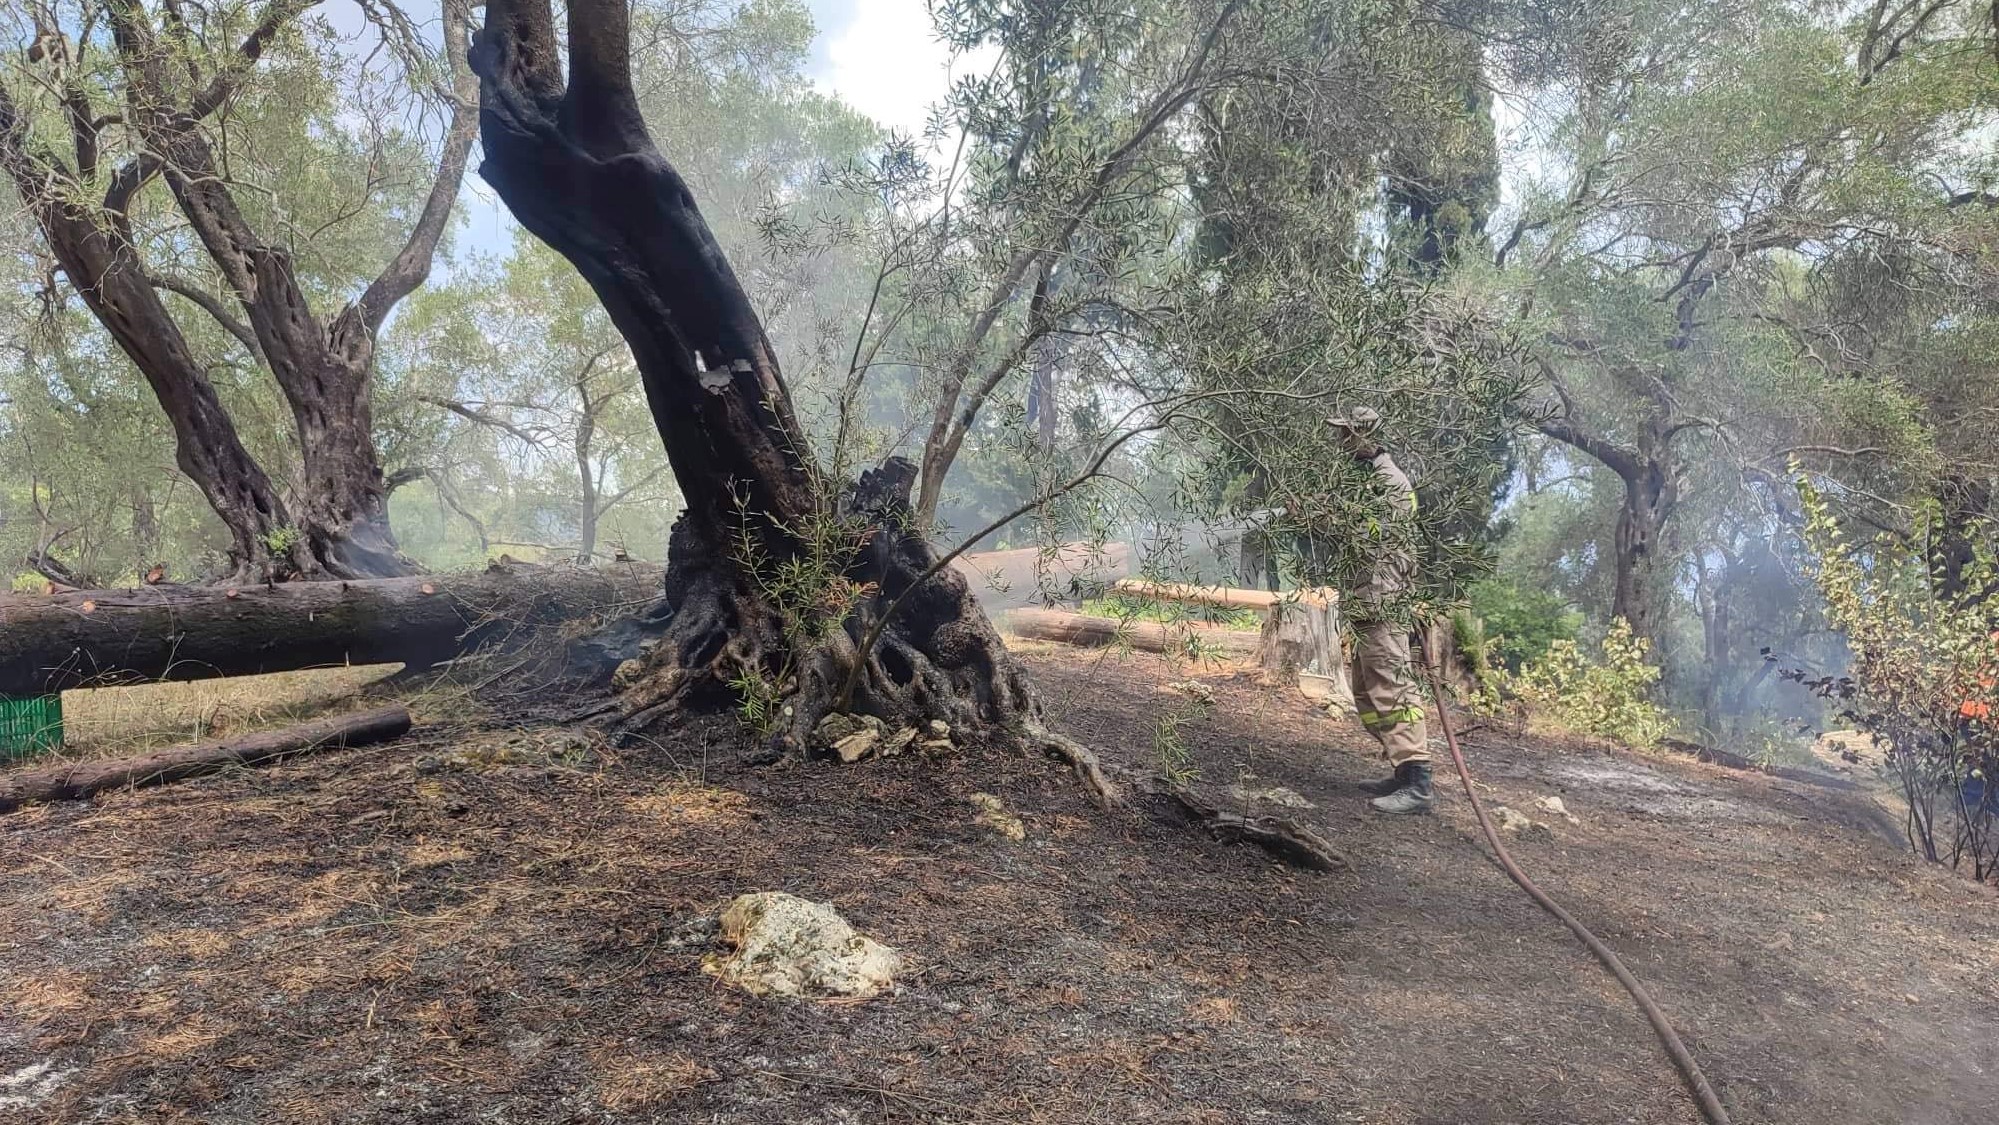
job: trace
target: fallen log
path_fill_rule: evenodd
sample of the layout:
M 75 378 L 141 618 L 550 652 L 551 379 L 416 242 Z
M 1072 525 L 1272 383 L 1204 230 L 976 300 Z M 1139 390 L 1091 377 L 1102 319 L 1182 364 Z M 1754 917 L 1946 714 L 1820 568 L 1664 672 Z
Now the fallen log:
M 1112 586 L 1113 593 L 1150 600 L 1199 604 L 1222 608 L 1265 610 L 1281 605 L 1302 605 L 1316 607 L 1337 606 L 1339 591 L 1328 586 L 1279 592 L 1257 589 L 1161 582 L 1136 578 L 1123 578 Z
M 320 719 L 283 729 L 161 751 L 138 757 L 79 763 L 52 769 L 0 775 L 0 814 L 28 804 L 85 798 L 108 790 L 154 786 L 214 772 L 230 766 L 255 766 L 321 750 L 353 747 L 395 739 L 409 730 L 412 721 L 407 709 L 400 705 Z
M 1192 623 L 1176 624 L 1106 618 L 1056 610 L 1022 609 L 1008 612 L 1001 620 L 1001 628 L 1023 639 L 1043 640 L 1083 647 L 1102 647 L 1123 644 L 1140 651 L 1186 653 L 1195 644 L 1235 658 L 1254 655 L 1259 638 L 1254 633 Z
M 128 590 L 81 591 L 50 596 L 0 596 L 0 697 L 23 697 L 76 687 L 151 680 L 188 680 L 366 663 L 403 663 L 408 670 L 429 667 L 482 647 L 522 643 L 544 627 L 600 613 L 628 611 L 648 603 L 661 589 L 660 568 L 623 565 L 592 568 L 507 563 L 480 572 L 364 581 L 290 583 L 239 587 L 151 586 Z
M 1276 858 L 1291 865 L 1319 871 L 1355 870 L 1351 860 L 1314 831 L 1288 818 L 1249 815 L 1222 810 L 1202 799 L 1186 786 L 1167 784 L 1164 791 L 1176 800 L 1215 838 L 1224 842 L 1247 842 L 1262 848 Z

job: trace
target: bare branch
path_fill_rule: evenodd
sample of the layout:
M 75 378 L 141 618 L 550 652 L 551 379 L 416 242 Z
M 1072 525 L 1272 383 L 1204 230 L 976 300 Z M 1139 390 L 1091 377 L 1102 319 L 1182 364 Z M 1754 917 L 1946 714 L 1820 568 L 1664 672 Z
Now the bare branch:
M 206 312 L 223 328 L 238 340 L 253 356 L 262 357 L 261 346 L 254 332 L 248 325 L 234 317 L 222 301 L 188 280 L 166 275 L 148 275 L 147 280 L 153 287 L 175 293 L 195 304 Z
M 443 13 L 445 50 L 452 77 L 453 114 L 440 156 L 439 170 L 419 217 L 402 248 L 362 295 L 353 310 L 367 334 L 372 337 L 393 308 L 427 279 L 438 244 L 446 228 L 453 203 L 459 194 L 471 146 L 478 129 L 478 82 L 468 63 L 469 17 L 464 0 L 444 0 Z

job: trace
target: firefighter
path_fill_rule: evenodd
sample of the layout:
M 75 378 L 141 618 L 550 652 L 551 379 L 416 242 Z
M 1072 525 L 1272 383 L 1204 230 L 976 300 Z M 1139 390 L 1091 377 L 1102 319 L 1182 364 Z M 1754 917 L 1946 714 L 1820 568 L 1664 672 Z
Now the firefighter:
M 1434 802 L 1432 766 L 1420 689 L 1412 662 L 1408 625 L 1395 621 L 1389 603 L 1410 588 L 1415 568 L 1413 526 L 1417 500 L 1409 480 L 1378 441 L 1381 416 L 1369 407 L 1359 407 L 1327 421 L 1348 454 L 1372 468 L 1386 495 L 1390 511 L 1380 539 L 1346 591 L 1345 614 L 1359 636 L 1352 667 L 1355 702 L 1363 725 L 1379 741 L 1394 774 L 1361 787 L 1373 795 L 1370 805 L 1383 813 L 1402 815 L 1428 813 Z

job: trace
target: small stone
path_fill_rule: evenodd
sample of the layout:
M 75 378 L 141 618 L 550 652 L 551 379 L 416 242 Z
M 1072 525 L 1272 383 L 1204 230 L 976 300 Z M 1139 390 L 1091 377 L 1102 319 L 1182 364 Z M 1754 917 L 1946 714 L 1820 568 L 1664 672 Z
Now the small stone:
M 813 736 L 815 746 L 830 749 L 842 740 L 861 731 L 864 727 L 858 717 L 842 713 L 834 712 L 823 717 L 814 728 Z
M 864 728 L 843 738 L 834 744 L 833 749 L 843 763 L 852 763 L 870 755 L 880 743 L 882 737 L 878 728 Z
M 642 672 L 642 664 L 636 659 L 627 659 L 618 664 L 614 670 L 612 677 L 612 686 L 621 691 L 627 689 L 638 681 Z
M 1568 810 L 1560 797 L 1554 796 L 1547 796 L 1539 799 L 1536 803 L 1537 808 L 1549 814 L 1561 817 L 1571 824 L 1580 824 L 1579 819 Z
M 945 740 L 951 737 L 951 728 L 946 722 L 932 719 L 927 725 L 931 740 Z
M 886 738 L 878 752 L 879 757 L 892 757 L 898 755 L 908 748 L 917 738 L 917 730 L 912 727 L 904 727 Z
M 974 819 L 974 823 L 991 829 L 1013 841 L 1020 842 L 1025 839 L 1025 826 L 1018 817 L 1008 813 L 1000 798 L 992 794 L 980 792 L 971 795 L 967 800 L 980 812 Z

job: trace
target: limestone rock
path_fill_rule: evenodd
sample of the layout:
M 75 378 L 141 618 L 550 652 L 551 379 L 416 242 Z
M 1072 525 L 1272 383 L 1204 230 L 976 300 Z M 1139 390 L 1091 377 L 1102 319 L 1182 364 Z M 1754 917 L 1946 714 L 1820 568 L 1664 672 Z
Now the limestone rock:
M 880 757 L 892 757 L 898 755 L 908 748 L 917 738 L 917 730 L 912 727 L 904 727 L 886 738 L 878 752 Z
M 815 903 L 783 892 L 760 892 L 739 896 L 719 916 L 721 939 L 735 948 L 728 956 L 712 955 L 703 961 L 704 971 L 758 996 L 874 996 L 889 987 L 904 961 L 897 951 L 857 932 L 829 904 Z
M 946 722 L 939 720 L 930 720 L 927 725 L 929 735 L 932 740 L 948 740 L 951 735 L 951 729 Z
M 881 734 L 878 728 L 864 728 L 840 739 L 831 747 L 843 763 L 852 763 L 858 761 L 872 753 L 881 741 Z
M 1024 824 L 1018 817 L 1008 812 L 1000 798 L 992 794 L 980 792 L 971 795 L 968 802 L 980 811 L 973 822 L 988 828 L 1016 842 L 1024 841 L 1026 834 Z
M 871 732 L 878 740 L 883 730 L 881 721 L 874 716 L 849 714 L 834 712 L 824 716 L 813 729 L 812 746 L 818 750 L 838 752 L 842 743 L 859 735 Z M 857 759 L 847 757 L 843 756 L 843 760 L 852 761 Z M 871 743 L 865 749 L 872 749 Z
M 1562 818 L 1572 825 L 1580 823 L 1579 819 L 1567 809 L 1561 798 L 1557 796 L 1545 796 L 1536 801 L 1536 806 L 1542 811 Z

